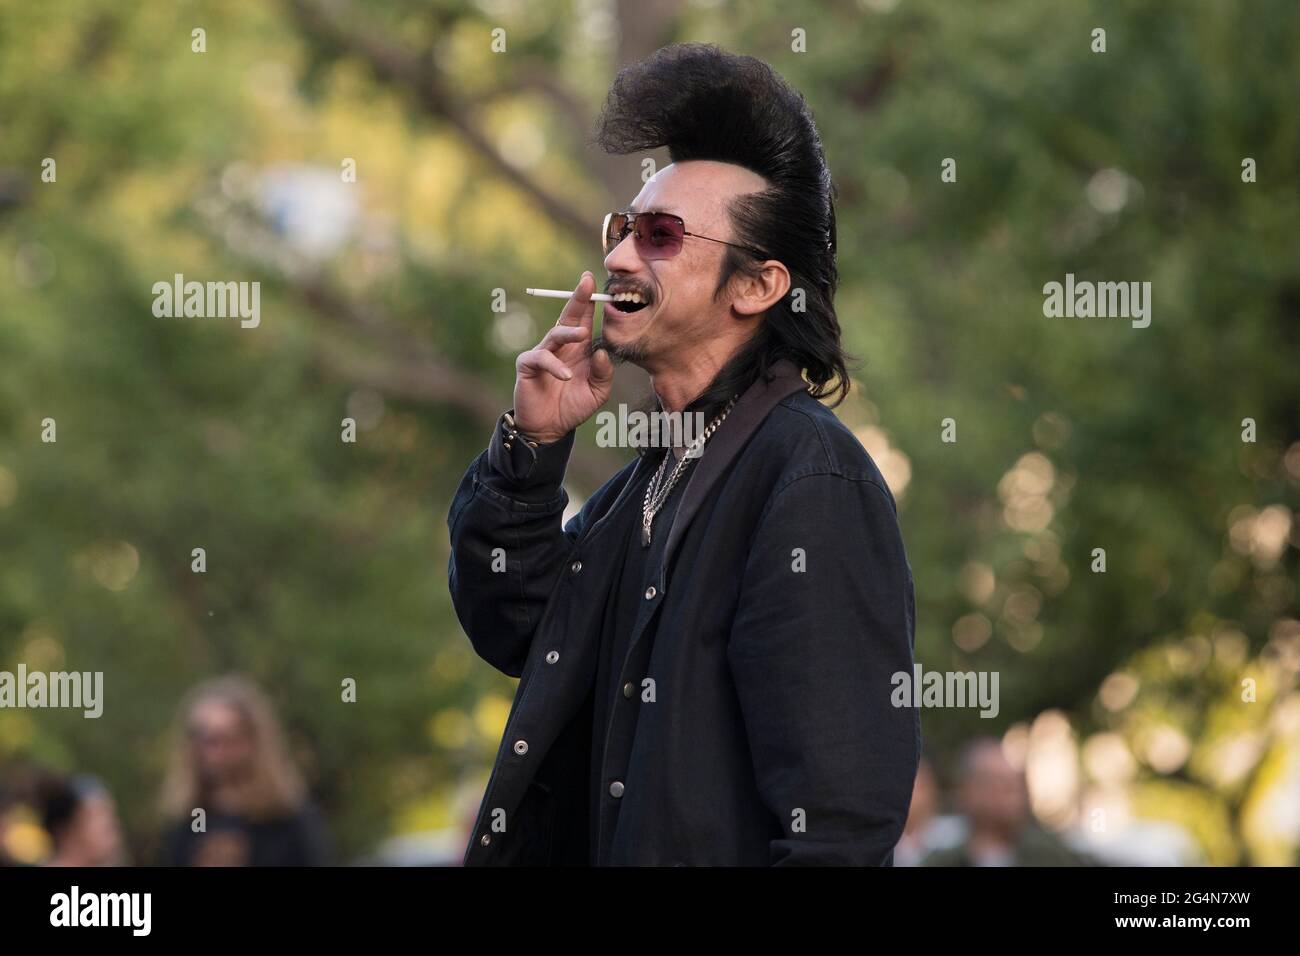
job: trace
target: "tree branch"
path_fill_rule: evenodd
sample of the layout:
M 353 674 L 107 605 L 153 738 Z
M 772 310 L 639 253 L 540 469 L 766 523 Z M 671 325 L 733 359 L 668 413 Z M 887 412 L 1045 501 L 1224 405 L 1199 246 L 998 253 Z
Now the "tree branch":
M 585 243 L 591 242 L 597 215 L 576 207 L 569 201 L 551 192 L 510 161 L 492 145 L 486 134 L 470 117 L 467 110 L 449 92 L 448 78 L 430 58 L 417 56 L 390 41 L 360 27 L 353 16 L 335 13 L 317 0 L 285 0 L 304 31 L 323 47 L 339 55 L 356 56 L 366 63 L 379 79 L 408 91 L 426 114 L 445 122 L 457 131 L 470 148 L 482 157 L 495 171 L 530 197 L 555 221 Z M 348 9 L 345 4 L 330 4 L 342 10 Z

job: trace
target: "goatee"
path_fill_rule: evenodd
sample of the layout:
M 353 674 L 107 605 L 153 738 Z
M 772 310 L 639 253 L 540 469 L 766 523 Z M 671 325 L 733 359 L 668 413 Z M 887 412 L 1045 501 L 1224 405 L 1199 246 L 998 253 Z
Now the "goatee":
M 593 355 L 599 349 L 605 350 L 613 363 L 620 364 L 625 362 L 639 365 L 645 358 L 645 352 L 637 341 L 627 345 L 621 345 L 610 342 L 601 334 L 593 340 L 589 347 L 589 355 Z

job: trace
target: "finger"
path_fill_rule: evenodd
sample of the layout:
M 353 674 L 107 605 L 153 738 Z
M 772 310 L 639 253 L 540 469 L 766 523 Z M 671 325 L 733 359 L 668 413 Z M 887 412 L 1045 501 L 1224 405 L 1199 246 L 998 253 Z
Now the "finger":
M 592 356 L 588 376 L 589 382 L 593 389 L 598 389 L 606 385 L 612 380 L 614 372 L 613 362 L 607 351 L 602 348 L 595 351 Z
M 517 360 L 517 372 L 527 377 L 531 377 L 543 374 L 550 374 L 562 381 L 569 381 L 574 375 L 565 363 L 558 358 L 553 352 L 538 348 L 521 354 Z
M 566 304 L 557 321 L 556 326 L 582 326 L 591 330 L 594 316 L 594 306 L 589 297 L 595 290 L 595 279 L 589 271 L 584 272 L 574 291 L 574 295 Z
M 562 326 L 558 325 L 549 330 L 536 348 L 554 351 L 563 345 L 577 342 L 586 339 L 589 334 L 589 329 L 584 326 Z

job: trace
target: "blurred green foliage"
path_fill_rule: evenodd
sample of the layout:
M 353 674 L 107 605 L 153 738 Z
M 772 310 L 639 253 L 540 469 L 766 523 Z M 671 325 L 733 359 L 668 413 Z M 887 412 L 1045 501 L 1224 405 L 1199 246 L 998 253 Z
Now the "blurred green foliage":
M 1000 670 L 1003 705 L 996 722 L 954 710 L 924 715 L 927 747 L 944 762 L 970 736 L 1032 726 L 1044 711 L 1063 711 L 1079 740 L 1121 740 L 1133 764 L 1106 782 L 1132 793 L 1134 813 L 1189 825 L 1210 862 L 1291 862 L 1300 833 L 1272 821 L 1268 791 L 1300 776 L 1296 496 L 1300 483 L 1300 190 L 1300 9 L 1288 2 L 962 4 L 935 0 L 663 4 L 646 13 L 625 2 L 369 2 L 351 9 L 299 0 L 274 3 L 2 3 L 0 7 L 0 639 L 0 665 L 105 671 L 107 707 L 98 722 L 53 712 L 0 712 L 0 765 L 25 759 L 104 775 L 140 849 L 158 829 L 154 804 L 175 706 L 192 682 L 227 669 L 248 672 L 272 693 L 345 851 L 355 854 L 389 833 L 457 823 L 456 787 L 491 761 L 513 684 L 474 660 L 447 600 L 445 511 L 459 477 L 510 400 L 514 356 L 551 322 L 547 306 L 514 301 L 525 284 L 563 287 L 598 262 L 598 212 L 639 188 L 640 157 L 598 157 L 582 140 L 619 62 L 671 40 L 709 40 L 772 62 L 813 104 L 839 191 L 840 315 L 850 350 L 863 359 L 853 398 L 840 409 L 895 486 L 918 593 L 918 656 L 928 668 Z M 268 173 L 338 176 L 345 158 L 357 164 L 341 241 L 313 251 L 267 200 Z M 179 272 L 189 280 L 262 281 L 261 324 L 153 316 L 151 287 Z M 1065 277 L 1153 283 L 1153 322 L 1044 318 L 1042 286 Z M 575 498 L 616 468 L 584 431 L 587 460 L 572 476 Z M 355 445 L 339 441 L 345 415 L 362 425 Z M 190 572 L 192 548 L 207 549 L 207 574 Z M 358 680 L 358 703 L 340 703 L 345 677 Z M 498 287 L 512 299 L 506 316 L 490 311 Z M 491 52 L 492 28 L 506 28 L 507 52 Z M 57 421 L 57 443 L 40 441 L 45 418 Z M 1089 49 L 1095 27 L 1106 29 L 1106 53 Z M 1242 443 L 1243 418 L 1257 422 L 1258 441 Z M 44 158 L 57 161 L 57 182 L 41 182 Z M 1258 182 L 1242 182 L 1243 158 L 1256 161 Z M 1106 573 L 1091 572 L 1094 548 L 1106 549 Z M 956 159 L 956 183 L 940 180 L 944 159 Z M 791 30 L 806 31 L 806 52 L 791 51 Z M 945 418 L 955 420 L 957 442 L 939 440 Z M 1242 701 L 1242 679 L 1257 681 L 1257 700 Z

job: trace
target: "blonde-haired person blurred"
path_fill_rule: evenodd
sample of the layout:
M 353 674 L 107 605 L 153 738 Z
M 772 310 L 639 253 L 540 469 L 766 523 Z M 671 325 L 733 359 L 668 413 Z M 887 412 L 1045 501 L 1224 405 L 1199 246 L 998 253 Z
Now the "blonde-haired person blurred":
M 171 765 L 162 792 L 163 813 L 171 822 L 164 834 L 160 863 L 176 866 L 312 866 L 326 863 L 327 843 L 323 826 L 288 752 L 281 726 L 267 698 L 250 680 L 234 674 L 209 680 L 192 689 L 181 704 Z M 198 832 L 195 810 L 203 809 L 204 827 Z

